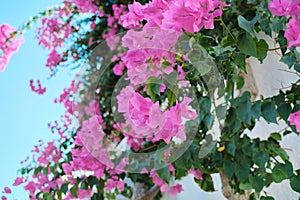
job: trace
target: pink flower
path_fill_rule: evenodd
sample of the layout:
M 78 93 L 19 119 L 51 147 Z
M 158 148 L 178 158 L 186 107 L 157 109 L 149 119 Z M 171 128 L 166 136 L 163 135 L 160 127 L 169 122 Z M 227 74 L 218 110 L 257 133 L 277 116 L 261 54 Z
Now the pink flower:
M 63 45 L 66 39 L 70 36 L 72 32 L 72 28 L 70 24 L 71 23 L 66 23 L 62 21 L 57 18 L 43 18 L 42 21 L 42 26 L 38 28 L 38 31 L 37 38 L 39 41 L 39 45 L 41 45 L 47 49 L 50 49 L 59 47 Z
M 289 120 L 290 124 L 296 126 L 297 133 L 298 132 L 300 132 L 300 111 L 297 112 L 293 113 L 292 113 L 289 118 Z
M 5 187 L 4 189 L 4 193 L 9 194 L 13 193 L 12 192 L 10 188 L 9 187 Z
M 114 175 L 111 179 L 107 179 L 105 189 L 108 191 L 113 190 L 111 189 L 117 188 L 121 191 L 125 190 L 124 189 L 125 183 L 123 181 L 119 181 L 117 177 L 115 176 Z
M 193 174 L 196 179 L 201 180 L 202 180 L 202 175 L 203 173 L 199 170 L 194 170 L 192 167 L 189 171 L 188 169 L 188 174 Z
M 277 16 L 282 16 L 284 15 L 288 17 L 292 7 L 291 8 L 292 2 L 291 0 L 273 0 L 273 1 L 269 3 L 268 7 L 271 13 Z
M 3 196 L 2 195 L 1 200 L 7 200 L 7 197 Z
M 134 3 L 129 5 L 128 7 L 129 11 L 128 13 L 122 16 L 121 15 L 120 22 L 123 27 L 133 29 L 131 28 L 136 28 L 140 27 L 140 25 L 139 21 L 143 19 L 143 10 L 142 12 L 143 6 L 138 2 L 134 2 Z
M 224 5 L 221 1 L 217 0 L 202 0 L 198 1 L 190 0 L 179 0 L 177 1 L 173 1 L 168 10 L 164 13 L 163 26 L 175 30 L 180 31 L 183 29 L 188 32 L 193 33 L 197 32 L 203 28 L 210 29 L 214 29 L 214 18 L 222 15 L 222 6 Z
M 41 95 L 45 93 L 46 92 L 46 88 L 45 87 L 43 88 L 41 84 L 40 80 L 37 80 L 38 87 L 37 85 L 37 87 L 33 85 L 35 84 L 33 83 L 34 81 L 32 78 L 30 81 L 30 87 L 33 92 L 37 92 L 36 93 Z
M 74 2 L 78 8 L 81 12 L 87 12 L 96 13 L 98 9 L 97 6 L 98 5 L 95 5 L 93 0 L 73 0 L 73 4 Z
M 18 186 L 24 182 L 23 179 L 25 178 L 21 177 L 17 177 L 14 183 L 13 182 L 13 186 Z
M 114 74 L 118 76 L 122 76 L 123 74 L 123 70 L 124 72 L 125 67 L 124 63 L 121 62 L 117 64 L 113 67 L 113 70 Z
M 16 29 L 7 24 L 2 24 L 0 27 L 0 72 L 3 72 L 8 64 L 11 57 L 15 52 L 17 52 L 20 46 L 23 42 L 24 41 L 23 37 L 11 36 L 11 35 Z M 10 40 L 7 42 L 8 38 Z
M 154 169 L 150 172 L 150 177 L 151 177 L 154 184 L 160 187 L 160 191 L 162 192 L 166 192 L 168 189 L 168 184 L 162 180 Z
M 32 181 L 31 181 L 26 185 L 25 184 L 24 189 L 28 191 L 29 191 L 30 195 L 34 196 L 35 194 L 35 192 L 37 188 L 36 189 L 36 184 Z
M 179 193 L 183 191 L 182 185 L 180 184 L 176 184 L 175 186 L 171 186 L 169 190 L 169 195 L 171 196 L 175 196 Z
M 70 175 L 72 174 L 72 166 L 71 165 L 67 163 L 63 163 L 62 165 L 63 171 L 64 169 L 65 174 Z
M 47 61 L 46 66 L 49 67 L 50 71 L 52 72 L 55 66 L 56 67 L 62 60 L 62 59 L 60 55 L 60 54 L 57 53 L 56 49 L 52 50 L 50 54 L 49 53 Z
M 288 40 L 288 48 L 291 48 L 293 46 L 300 46 L 300 26 L 298 26 L 295 24 L 296 22 L 293 18 L 289 21 L 288 25 L 288 29 L 285 31 L 284 35 L 287 40 Z

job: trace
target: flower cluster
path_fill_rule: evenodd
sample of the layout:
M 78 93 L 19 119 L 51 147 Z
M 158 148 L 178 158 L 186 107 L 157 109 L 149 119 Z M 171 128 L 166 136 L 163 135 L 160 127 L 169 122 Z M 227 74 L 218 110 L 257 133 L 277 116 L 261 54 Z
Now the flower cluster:
M 289 20 L 288 27 L 284 34 L 285 37 L 288 41 L 288 48 L 290 48 L 293 46 L 300 46 L 300 0 L 294 0 L 296 1 L 288 0 L 272 0 L 274 1 L 270 2 L 268 6 L 271 13 L 277 16 L 285 16 L 290 18 Z
M 59 19 L 57 18 L 45 18 L 43 19 L 42 20 L 42 26 L 38 29 L 37 38 L 39 41 L 39 45 L 41 45 L 45 48 L 48 49 L 54 49 L 63 45 L 66 39 L 67 38 L 71 35 L 72 31 L 71 25 L 69 23 L 65 23 Z
M 94 0 L 72 0 L 75 5 L 77 6 L 80 11 L 84 13 L 87 12 L 95 13 L 99 10 L 98 9 L 97 5 L 96 5 Z
M 16 30 L 16 29 L 7 24 L 4 24 L 0 25 L 0 72 L 4 71 L 12 55 L 16 52 L 17 52 L 20 46 L 23 42 L 24 41 L 23 37 L 20 36 L 18 37 L 14 35 L 12 35 Z
M 126 128 L 130 127 L 130 135 L 136 138 L 145 138 L 149 141 L 155 142 L 161 140 L 162 140 L 168 144 L 174 136 L 185 141 L 186 138 L 182 118 L 189 120 L 194 120 L 197 116 L 196 112 L 188 108 L 188 104 L 192 101 L 189 97 L 184 97 L 183 101 L 170 108 L 170 109 L 163 112 L 160 107 L 159 102 L 154 102 L 149 98 L 141 96 L 138 92 L 135 92 L 133 86 L 128 86 L 120 91 L 120 95 L 117 96 L 118 104 L 119 105 L 118 110 L 119 112 L 124 113 L 125 123 L 120 126 Z
M 52 50 L 48 56 L 47 63 L 46 62 L 46 67 L 48 67 L 49 68 L 51 72 L 53 72 L 55 67 L 62 61 L 61 55 L 59 54 L 58 53 L 55 48 L 54 50 Z
M 143 20 L 147 20 L 146 26 L 153 27 L 158 27 L 172 29 L 179 31 L 184 30 L 188 32 L 193 33 L 197 32 L 203 28 L 210 29 L 214 29 L 214 18 L 222 15 L 222 8 L 225 4 L 221 1 L 217 0 L 213 0 L 209 1 L 205 0 L 196 1 L 192 0 L 176 0 L 166 1 L 154 0 L 149 3 L 142 5 L 140 3 L 136 2 L 129 6 L 129 13 L 121 17 L 121 23 L 124 27 L 129 28 L 134 28 L 141 27 L 141 23 Z

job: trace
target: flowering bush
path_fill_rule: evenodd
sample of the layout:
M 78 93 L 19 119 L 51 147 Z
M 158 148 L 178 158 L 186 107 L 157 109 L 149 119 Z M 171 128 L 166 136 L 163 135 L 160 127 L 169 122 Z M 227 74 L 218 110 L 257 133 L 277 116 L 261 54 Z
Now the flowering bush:
M 134 1 L 65 0 L 59 8 L 45 11 L 41 16 L 33 17 L 27 27 L 40 18 L 42 26 L 38 28 L 37 38 L 42 47 L 50 51 L 46 64 L 52 77 L 59 72 L 59 66 L 79 71 L 70 87 L 65 89 L 55 103 L 62 103 L 66 109 L 59 122 L 49 123 L 52 132 L 56 132 L 62 137 L 58 140 L 35 146 L 33 160 L 25 160 L 20 176 L 14 181 L 14 186 L 23 185 L 28 192 L 30 199 L 115 199 L 120 195 L 132 199 L 159 199 L 163 192 L 175 196 L 184 190 L 180 184 L 173 185 L 172 180 L 178 180 L 192 173 L 195 181 L 204 191 L 213 191 L 215 187 L 210 174 L 221 173 L 235 193 L 242 195 L 249 191 L 248 199 L 274 199 L 268 194 L 262 193 L 263 188 L 288 179 L 292 189 L 300 194 L 300 169 L 295 169 L 285 151 L 280 146 L 281 137 L 288 134 L 299 134 L 300 130 L 300 79 L 289 88 L 274 96 L 253 101 L 249 90 L 236 97 L 234 92 L 244 87 L 243 73 L 247 73 L 246 58 L 253 57 L 263 62 L 269 51 L 280 51 L 281 59 L 294 73 L 300 76 L 300 55 L 296 48 L 300 43 L 300 2 L 291 0 L 273 1 L 170 0 Z M 5 24 L 0 26 L 0 71 L 4 70 L 12 53 L 16 52 L 22 42 L 22 31 L 18 31 Z M 244 132 L 254 128 L 257 121 L 263 119 L 269 123 L 285 122 L 289 128 L 277 133 L 271 133 L 267 139 L 251 138 Z M 272 37 L 279 46 L 272 49 L 265 40 L 258 36 L 259 31 Z M 46 91 L 38 79 L 36 88 L 32 79 L 29 84 L 33 91 L 43 95 Z M 213 126 L 217 122 L 219 126 L 220 137 L 215 138 Z M 5 198 L 11 192 L 10 188 L 4 188 Z M 216 99 L 223 99 L 223 103 L 217 103 Z

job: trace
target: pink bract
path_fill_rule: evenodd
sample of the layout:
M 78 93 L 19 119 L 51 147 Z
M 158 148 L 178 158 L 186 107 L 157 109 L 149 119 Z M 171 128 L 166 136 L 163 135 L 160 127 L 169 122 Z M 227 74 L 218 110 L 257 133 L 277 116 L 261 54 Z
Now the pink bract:
M 292 113 L 289 118 L 289 120 L 290 124 L 295 126 L 298 133 L 299 132 L 300 134 L 300 111 L 294 113 Z

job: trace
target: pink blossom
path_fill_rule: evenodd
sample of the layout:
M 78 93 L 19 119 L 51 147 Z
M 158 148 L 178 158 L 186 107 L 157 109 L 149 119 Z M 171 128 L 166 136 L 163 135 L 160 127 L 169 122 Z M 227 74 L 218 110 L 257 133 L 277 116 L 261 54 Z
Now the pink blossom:
M 79 187 L 78 186 L 77 194 L 79 199 L 84 199 L 91 198 L 92 194 L 92 192 L 90 188 L 86 189 L 82 189 Z
M 37 85 L 38 83 L 37 87 L 35 86 L 34 85 L 34 81 L 32 78 L 30 81 L 30 87 L 33 92 L 37 92 L 36 93 L 41 95 L 45 93 L 46 92 L 46 88 L 45 87 L 43 88 L 41 84 L 40 80 L 37 80 Z
M 203 174 L 200 170 L 196 170 L 192 168 L 189 170 L 188 169 L 188 174 L 190 174 L 194 175 L 195 178 L 199 180 L 202 180 L 202 174 Z
M 128 5 L 129 12 L 121 17 L 120 19 L 120 23 L 121 23 L 123 27 L 133 29 L 131 28 L 136 28 L 140 27 L 140 23 L 139 21 L 143 19 L 143 7 L 139 2 L 135 2 L 132 4 Z
M 300 46 L 300 26 L 298 26 L 295 24 L 296 22 L 293 18 L 291 19 L 290 20 L 288 24 L 288 28 L 285 32 L 284 35 L 285 37 L 288 41 L 288 48 L 291 48 L 293 46 Z
M 58 162 L 60 158 L 62 158 L 60 150 L 55 146 L 54 142 L 48 142 L 47 145 L 40 155 L 37 160 L 41 165 L 45 166 L 49 165 L 47 164 L 52 161 L 52 162 L 56 163 Z
M 123 74 L 123 70 L 124 72 L 125 67 L 124 63 L 120 62 L 116 64 L 113 68 L 113 70 L 114 74 L 118 76 L 122 76 Z
M 47 49 L 50 49 L 59 47 L 63 45 L 65 40 L 70 36 L 72 32 L 72 28 L 70 24 L 62 21 L 57 18 L 43 18 L 42 21 L 42 25 L 38 30 L 37 38 L 39 41 L 39 45 L 41 45 Z
M 149 173 L 147 169 L 144 167 L 143 168 L 141 171 L 141 174 L 148 174 Z
M 9 194 L 13 193 L 12 192 L 10 188 L 9 187 L 5 187 L 4 189 L 4 193 Z
M 297 133 L 298 132 L 300 132 L 300 111 L 297 112 L 293 113 L 292 113 L 289 118 L 289 120 L 290 124 L 296 126 Z
M 98 9 L 96 4 L 94 0 L 72 0 L 76 5 L 81 12 L 87 12 L 96 13 Z
M 151 177 L 154 184 L 160 187 L 160 191 L 162 192 L 166 192 L 168 189 L 168 184 L 162 180 L 154 169 L 150 172 L 150 177 Z
M 22 177 L 17 177 L 13 184 L 13 186 L 18 186 L 24 182 L 24 178 Z
M 74 80 L 73 79 L 69 87 L 65 88 L 64 89 L 62 94 L 60 94 L 60 96 L 54 100 L 54 103 L 62 103 L 66 109 L 69 114 L 73 115 L 74 113 L 73 106 L 74 108 L 74 102 L 70 99 L 72 99 L 71 97 L 76 93 L 81 83 Z
M 7 197 L 3 196 L 2 195 L 1 200 L 7 200 Z
M 123 181 L 117 180 L 119 179 L 115 176 L 114 176 L 111 178 L 106 180 L 106 184 L 105 189 L 108 191 L 113 190 L 111 189 L 117 188 L 120 190 L 118 191 L 123 191 L 124 189 L 125 183 Z
M 28 183 L 28 184 L 24 186 L 24 189 L 28 191 L 29 191 L 30 195 L 33 196 L 35 195 L 36 188 L 36 184 L 32 181 L 31 181 L 29 182 Z
M 57 53 L 56 49 L 55 48 L 54 50 L 52 50 L 50 54 L 49 53 L 47 61 L 46 66 L 49 67 L 50 71 L 52 72 L 54 70 L 54 66 L 55 68 L 62 60 L 61 55 Z
M 290 15 L 292 15 L 296 21 L 297 26 L 300 26 L 300 21 L 299 23 L 300 17 L 300 0 L 294 0 L 292 3 L 291 8 L 293 9 L 290 9 Z
M 64 169 L 65 174 L 70 175 L 72 174 L 72 166 L 71 165 L 67 163 L 63 163 L 62 165 L 63 171 Z
M 179 31 L 183 29 L 188 32 L 194 33 L 197 32 L 203 28 L 210 29 L 214 29 L 214 18 L 222 15 L 222 6 L 225 6 L 221 1 L 217 0 L 202 0 L 198 1 L 190 0 L 180 0 L 176 1 L 173 1 L 170 6 L 168 10 L 164 13 L 163 26 L 169 28 Z
M 180 184 L 176 184 L 175 186 L 171 186 L 169 190 L 169 193 L 167 193 L 171 196 L 175 196 L 179 193 L 183 191 L 182 185 Z
M 284 15 L 288 17 L 289 15 L 289 13 L 292 9 L 291 4 L 292 6 L 292 1 L 290 0 L 274 0 L 269 3 L 268 7 L 271 13 L 277 16 L 282 16 Z
M 4 71 L 9 62 L 10 59 L 13 54 L 18 51 L 18 50 L 20 46 L 23 42 L 24 41 L 23 37 L 19 36 L 20 37 L 15 36 L 11 36 L 11 35 L 16 29 L 7 24 L 4 24 L 0 25 L 0 72 Z

